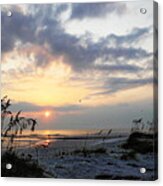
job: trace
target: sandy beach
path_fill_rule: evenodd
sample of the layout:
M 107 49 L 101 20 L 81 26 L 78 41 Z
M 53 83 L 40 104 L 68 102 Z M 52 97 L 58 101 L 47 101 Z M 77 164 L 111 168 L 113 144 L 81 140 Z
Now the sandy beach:
M 147 180 L 153 180 L 155 176 L 155 166 L 154 161 L 155 155 L 152 153 L 144 153 L 146 154 L 134 153 L 132 156 L 132 151 L 122 148 L 122 146 L 126 141 L 128 137 L 127 135 L 125 136 L 123 135 L 119 137 L 117 136 L 106 138 L 102 137 L 96 138 L 91 137 L 90 139 L 83 136 L 82 139 L 73 139 L 75 136 L 63 137 L 56 139 L 46 139 L 38 141 L 39 142 L 34 141 L 31 146 L 18 148 L 17 152 L 20 157 L 23 156 L 29 157 L 32 161 L 36 161 L 43 170 L 45 170 L 45 177 L 60 178 L 93 179 L 114 179 Z M 140 173 L 140 168 L 146 168 L 146 173 Z

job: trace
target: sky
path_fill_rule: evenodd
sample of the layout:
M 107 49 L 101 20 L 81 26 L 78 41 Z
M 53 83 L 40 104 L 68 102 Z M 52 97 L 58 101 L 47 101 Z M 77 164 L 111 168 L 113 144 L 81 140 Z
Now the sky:
M 15 112 L 22 110 L 22 115 L 29 117 L 36 118 L 39 124 L 38 129 L 98 129 L 121 128 L 131 127 L 133 119 L 143 118 L 144 122 L 153 120 L 153 1 L 135 2 L 97 3 L 75 3 L 47 4 L 3 5 L 1 12 L 2 35 L 1 46 L 1 64 L 2 95 L 7 95 L 12 101 L 11 109 Z M 139 10 L 143 7 L 147 10 L 146 14 L 142 14 Z M 7 16 L 7 11 L 12 11 L 12 16 Z

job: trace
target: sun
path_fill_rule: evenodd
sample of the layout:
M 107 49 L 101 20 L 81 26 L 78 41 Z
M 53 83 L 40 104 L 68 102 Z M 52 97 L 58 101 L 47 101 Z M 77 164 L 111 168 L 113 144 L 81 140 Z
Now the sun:
M 45 111 L 44 115 L 46 116 L 44 117 L 49 117 L 50 116 L 50 112 L 49 111 Z

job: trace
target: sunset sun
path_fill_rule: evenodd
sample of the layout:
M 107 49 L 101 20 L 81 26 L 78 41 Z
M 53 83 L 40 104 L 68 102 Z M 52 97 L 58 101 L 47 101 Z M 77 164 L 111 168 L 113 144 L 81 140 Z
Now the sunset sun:
M 44 113 L 45 117 L 49 117 L 50 116 L 50 112 L 48 111 L 47 111 Z

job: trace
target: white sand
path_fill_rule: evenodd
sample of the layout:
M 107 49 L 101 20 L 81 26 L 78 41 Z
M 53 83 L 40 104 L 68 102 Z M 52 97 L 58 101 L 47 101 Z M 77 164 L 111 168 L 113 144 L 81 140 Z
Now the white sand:
M 40 141 L 39 146 L 37 149 L 34 147 L 23 149 L 18 150 L 19 156 L 23 151 L 23 153 L 32 155 L 32 158 L 35 162 L 38 158 L 39 164 L 51 177 L 60 178 L 67 178 L 94 179 L 98 175 L 109 175 L 113 178 L 117 176 L 125 178 L 127 176 L 145 180 L 152 179 L 154 176 L 154 158 L 153 154 L 147 154 L 143 155 L 139 154 L 136 155 L 136 159 L 126 160 L 121 160 L 121 156 L 127 152 L 119 146 L 126 141 L 126 137 L 118 138 L 102 140 L 103 139 L 89 140 L 55 140 L 49 143 L 46 139 L 45 141 Z M 84 148 L 88 150 L 92 150 L 102 148 L 106 148 L 108 153 L 90 153 L 85 157 L 83 153 L 74 153 L 75 150 L 80 150 Z M 148 171 L 144 174 L 140 173 L 140 167 L 145 167 Z M 38 149 L 38 156 L 37 158 L 36 153 Z M 40 145 L 44 143 L 44 147 Z

